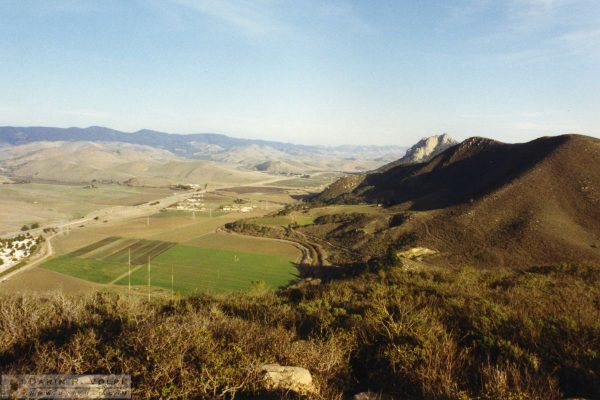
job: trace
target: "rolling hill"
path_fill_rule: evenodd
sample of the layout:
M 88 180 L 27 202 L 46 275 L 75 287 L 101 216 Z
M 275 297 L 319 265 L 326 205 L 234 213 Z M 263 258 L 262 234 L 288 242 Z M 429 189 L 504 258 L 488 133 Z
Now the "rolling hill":
M 220 184 L 250 182 L 264 180 L 269 177 L 261 173 L 241 170 L 211 161 L 201 160 L 192 160 L 181 158 L 166 150 L 157 149 L 153 147 L 116 142 L 96 142 L 79 141 L 75 142 L 36 142 L 15 146 L 7 146 L 0 148 L 0 168 L 2 174 L 17 178 L 70 183 L 88 183 L 94 180 L 106 182 L 134 182 L 138 185 L 167 186 L 173 183 L 201 183 Z
M 280 161 L 266 161 L 255 165 L 254 168 L 258 171 L 275 173 L 280 174 L 301 174 L 304 170 L 298 166 L 286 162 Z
M 272 141 L 235 138 L 220 134 L 207 133 L 201 134 L 172 134 L 148 130 L 141 130 L 133 133 L 123 132 L 103 127 L 72 128 L 32 127 L 6 127 L 0 127 L 0 146 L 18 146 L 31 143 L 48 142 L 77 142 L 112 143 L 117 142 L 135 145 L 141 145 L 167 151 L 182 158 L 216 161 L 253 170 L 257 164 L 267 161 L 291 162 L 296 165 L 303 171 L 363 171 L 373 169 L 402 156 L 407 148 L 400 146 L 311 146 Z
M 600 140 L 580 135 L 565 135 L 554 137 L 545 137 L 523 144 L 508 144 L 477 137 L 471 138 L 444 151 L 427 162 L 395 166 L 383 172 L 343 178 L 321 193 L 314 201 L 324 203 L 381 203 L 398 216 L 391 219 L 389 228 L 379 233 L 377 240 L 384 238 L 390 244 L 409 234 L 415 241 L 414 246 L 422 246 L 436 250 L 440 261 L 484 266 L 505 265 L 520 267 L 561 262 L 600 262 Z

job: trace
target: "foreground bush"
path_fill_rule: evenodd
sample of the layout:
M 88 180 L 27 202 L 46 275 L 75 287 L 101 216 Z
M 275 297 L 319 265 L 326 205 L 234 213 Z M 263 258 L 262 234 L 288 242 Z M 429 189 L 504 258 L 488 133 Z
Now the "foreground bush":
M 600 269 L 592 267 L 557 266 L 521 272 L 506 270 L 480 271 L 471 268 L 408 272 L 399 267 L 315 286 L 297 287 L 278 292 L 262 291 L 216 298 L 207 296 L 176 301 L 147 303 L 108 293 L 76 298 L 59 295 L 41 297 L 3 296 L 0 311 L 0 364 L 4 373 L 131 373 L 137 398 L 237 398 L 294 397 L 291 393 L 265 393 L 258 375 L 258 366 L 265 362 L 309 368 L 320 392 L 314 398 L 340 399 L 352 393 L 368 389 L 418 399 L 557 399 L 566 396 L 594 397 L 600 395 Z

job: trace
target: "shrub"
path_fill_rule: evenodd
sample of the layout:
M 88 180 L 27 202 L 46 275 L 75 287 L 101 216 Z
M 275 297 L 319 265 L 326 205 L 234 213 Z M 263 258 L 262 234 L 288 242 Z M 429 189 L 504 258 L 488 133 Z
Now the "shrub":
M 304 366 L 310 370 L 321 393 L 313 397 L 338 399 L 368 389 L 416 399 L 557 399 L 565 397 L 597 397 L 599 392 L 600 353 L 600 288 L 594 280 L 599 268 L 591 266 L 558 266 L 547 269 L 531 271 L 458 269 L 429 269 L 411 272 L 398 268 L 383 269 L 351 278 L 273 291 L 258 283 L 253 291 L 217 297 L 203 296 L 180 300 L 147 302 L 105 292 L 85 297 L 5 295 L 0 299 L 0 363 L 6 373 L 132 373 L 136 398 L 266 398 L 256 368 L 263 363 Z M 271 398 L 294 397 L 289 393 L 270 393 Z

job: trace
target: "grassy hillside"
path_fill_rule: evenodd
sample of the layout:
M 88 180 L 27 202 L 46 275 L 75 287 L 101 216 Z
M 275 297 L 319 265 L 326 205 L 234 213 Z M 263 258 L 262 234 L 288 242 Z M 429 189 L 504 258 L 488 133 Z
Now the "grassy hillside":
M 395 166 L 381 172 L 341 179 L 315 198 L 314 204 L 366 203 L 381 204 L 390 212 L 397 214 L 379 221 L 384 225 L 378 233 L 371 234 L 368 228 L 360 224 L 351 226 L 359 239 L 341 235 L 330 239 L 351 241 L 353 245 L 359 240 L 363 242 L 403 245 L 403 238 L 410 237 L 414 239 L 411 245 L 427 247 L 443 254 L 439 262 L 451 261 L 456 265 L 497 266 L 522 267 L 549 264 L 564 261 L 577 263 L 586 262 L 600 263 L 600 167 L 600 140 L 580 135 L 566 135 L 536 139 L 528 143 L 506 144 L 483 138 L 471 138 L 447 150 L 425 163 Z
M 312 398 L 340 399 L 362 390 L 382 391 L 406 399 L 506 400 L 513 399 L 553 400 L 568 397 L 596 398 L 600 393 L 600 268 L 565 265 L 518 271 L 500 268 L 492 270 L 427 268 L 410 272 L 401 266 L 381 268 L 348 279 L 315 285 L 300 285 L 277 293 L 257 288 L 251 293 L 219 297 L 204 296 L 185 300 L 146 302 L 110 294 L 68 298 L 58 295 L 41 298 L 25 296 L 2 296 L 0 312 L 0 361 L 4 373 L 132 373 L 135 398 L 294 398 L 292 393 L 267 393 L 258 376 L 258 366 L 264 362 L 308 367 L 320 392 Z

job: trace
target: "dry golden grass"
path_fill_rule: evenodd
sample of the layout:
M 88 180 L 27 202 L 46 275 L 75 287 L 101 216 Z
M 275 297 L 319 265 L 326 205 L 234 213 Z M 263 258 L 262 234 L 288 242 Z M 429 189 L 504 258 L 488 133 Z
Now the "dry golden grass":
M 35 267 L 14 276 L 8 280 L 0 283 L 0 294 L 15 293 L 24 293 L 35 294 L 53 292 L 60 292 L 74 294 L 80 294 L 93 292 L 99 290 L 101 286 L 85 280 L 75 278 L 42 268 Z
M 24 223 L 38 222 L 43 225 L 78 218 L 97 209 L 118 205 L 133 205 L 168 196 L 172 192 L 164 188 L 153 188 L 131 187 L 115 185 L 101 185 L 96 189 L 86 189 L 81 185 L 68 185 L 31 183 L 29 184 L 20 184 L 0 185 L 0 232 L 17 231 Z

